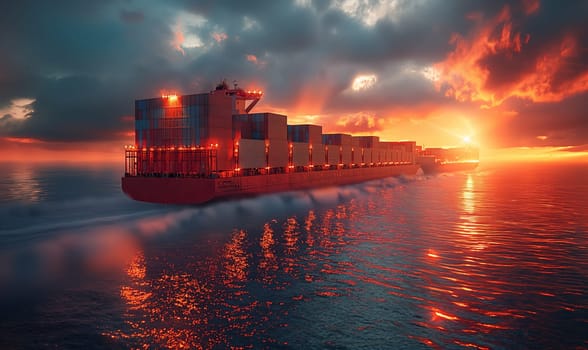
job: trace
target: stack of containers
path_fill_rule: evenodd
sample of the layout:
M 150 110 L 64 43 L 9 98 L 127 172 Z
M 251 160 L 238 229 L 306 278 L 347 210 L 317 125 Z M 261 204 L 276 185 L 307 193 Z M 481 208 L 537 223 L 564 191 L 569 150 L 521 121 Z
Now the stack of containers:
M 390 142 L 391 146 L 392 160 L 394 164 L 411 164 L 415 163 L 416 149 L 416 142 L 412 141 L 398 141 L 394 142 Z
M 214 91 L 208 95 L 208 112 L 206 120 L 206 141 L 205 146 L 215 145 L 213 147 L 218 151 L 218 168 L 221 170 L 230 170 L 234 167 L 233 156 L 232 120 L 234 101 L 232 97 L 228 95 L 223 91 Z
M 320 165 L 324 164 L 325 155 L 322 141 L 322 126 L 305 124 L 303 125 L 288 125 L 287 127 L 288 141 L 291 142 L 293 149 L 293 166 Z
M 195 141 L 190 138 L 189 130 L 191 121 L 197 123 L 199 120 L 197 115 L 191 120 L 191 116 L 185 112 L 181 97 L 177 97 L 171 101 L 165 98 L 158 98 L 135 101 L 135 143 L 138 148 L 163 147 L 174 147 L 188 145 Z
M 352 136 L 348 134 L 322 134 L 322 140 L 327 152 L 327 163 L 331 165 L 348 165 L 352 163 Z
M 379 156 L 379 152 L 377 151 L 379 148 L 379 137 L 375 136 L 354 136 L 352 140 L 356 152 L 357 148 L 361 149 L 361 153 L 363 154 L 362 160 L 359 164 L 364 163 L 368 165 L 378 162 Z M 354 160 L 357 165 L 358 163 Z
M 380 150 L 381 161 L 383 164 L 387 164 L 391 163 L 391 142 L 388 142 L 380 141 Z
M 267 166 L 267 159 L 265 141 L 265 130 L 256 130 L 251 117 L 249 114 L 239 114 L 237 115 L 233 115 L 233 141 L 235 145 L 235 167 L 242 169 L 250 169 L 263 168 Z
M 237 150 L 236 155 L 237 159 L 236 164 L 236 168 L 245 169 L 265 168 L 267 161 L 265 153 L 266 151 L 265 140 L 246 139 L 241 139 L 236 142 L 236 148 Z
M 288 146 L 286 116 L 270 113 L 257 113 L 253 114 L 241 114 L 233 116 L 233 138 L 236 144 L 238 144 L 239 167 L 244 169 L 249 168 L 271 167 L 272 168 L 284 168 L 288 166 L 288 155 L 289 153 Z
M 407 158 L 407 162 L 411 164 L 417 163 L 416 162 L 416 141 L 405 141 L 406 146 Z
M 356 166 L 361 166 L 363 162 L 363 150 L 360 146 L 360 142 L 358 138 L 353 136 L 352 137 L 352 163 Z
M 443 161 L 452 161 L 467 160 L 478 159 L 479 155 L 477 148 L 463 147 L 458 147 L 454 148 L 447 148 L 449 149 L 441 148 L 426 148 L 423 152 L 424 155 L 432 155 L 439 159 Z
M 288 141 L 292 150 L 292 161 L 291 166 L 306 166 L 310 164 L 310 157 L 309 128 L 305 127 L 305 125 L 287 125 L 287 133 Z
M 226 142 L 230 143 L 231 113 L 223 110 L 220 104 L 227 104 L 226 98 L 212 106 L 208 93 L 183 96 L 164 96 L 160 98 L 145 99 L 135 101 L 135 144 L 138 150 L 137 155 L 137 172 L 159 174 L 163 173 L 186 174 L 201 173 L 203 168 L 209 169 L 208 158 L 196 152 L 191 148 L 207 147 L 214 142 L 216 151 L 216 145 Z M 222 167 L 230 160 L 230 154 L 223 157 L 215 157 L 215 169 L 217 159 Z M 213 130 L 210 126 L 210 115 L 214 111 L 217 128 Z M 215 135 L 215 139 L 211 140 L 209 135 Z

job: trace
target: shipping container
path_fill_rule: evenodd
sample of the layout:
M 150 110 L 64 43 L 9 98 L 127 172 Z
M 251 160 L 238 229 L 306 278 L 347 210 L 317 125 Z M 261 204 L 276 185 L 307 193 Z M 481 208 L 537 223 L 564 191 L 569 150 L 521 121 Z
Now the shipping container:
M 266 144 L 264 140 L 242 139 L 238 141 L 238 168 L 244 169 L 261 168 L 266 167 Z
M 303 125 L 287 125 L 288 135 L 288 141 L 293 142 L 302 142 L 312 144 L 317 144 L 322 143 L 322 126 L 305 124 Z
M 310 164 L 310 159 L 309 144 L 300 142 L 292 142 L 292 165 L 297 166 L 306 166 Z
M 340 150 L 341 146 L 337 145 L 325 145 L 326 161 L 328 165 L 332 165 L 336 166 L 336 165 L 340 164 L 340 158 L 341 154 Z
M 373 163 L 376 164 L 381 164 L 381 161 L 380 148 L 374 148 L 372 149 L 372 153 Z
M 363 161 L 366 165 L 370 165 L 374 162 L 373 157 L 373 149 L 371 148 L 363 148 Z
M 478 153 L 478 149 L 469 147 L 457 147 L 448 149 L 442 148 L 427 148 L 422 151 L 423 155 L 427 155 L 434 156 L 442 161 L 454 161 L 474 159 L 478 159 L 479 155 Z
M 393 162 L 396 164 L 400 163 L 401 159 L 401 154 L 400 156 L 401 150 L 397 148 L 393 148 L 392 150 L 393 154 Z
M 217 155 L 217 164 L 220 169 L 231 168 L 233 164 L 232 157 L 232 102 L 231 97 L 224 94 L 205 93 L 201 94 L 181 96 L 172 95 L 149 99 L 135 101 L 135 144 L 139 149 L 148 148 L 194 147 L 215 148 Z M 158 164 L 164 161 L 159 158 L 154 159 Z
M 348 134 L 343 134 L 337 133 L 339 134 L 322 134 L 322 143 L 325 145 L 340 145 L 351 146 L 352 144 L 352 136 Z
M 244 138 L 249 139 L 266 140 L 270 139 L 287 140 L 287 131 L 286 116 L 272 113 L 257 113 L 253 114 L 245 114 L 235 115 L 232 117 L 233 123 L 233 133 L 232 135 L 234 139 Z
M 184 96 L 166 96 L 159 98 L 135 101 L 135 114 L 136 144 L 139 148 L 148 147 L 154 147 L 205 146 L 210 143 L 208 139 L 216 129 L 232 128 L 232 121 L 230 106 L 226 107 L 228 96 L 221 96 L 206 94 Z M 217 102 L 212 104 L 213 100 Z
M 392 162 L 392 150 L 390 148 L 386 148 L 385 150 L 386 160 L 385 159 L 386 164 L 391 164 Z
M 411 164 L 415 162 L 416 150 L 416 142 L 412 141 L 395 141 L 393 142 L 388 142 L 386 143 L 391 151 L 392 155 L 392 161 L 395 163 L 411 163 Z
M 352 147 L 350 144 L 346 145 L 341 146 L 341 156 L 342 164 L 347 165 L 349 165 L 348 166 L 352 164 Z M 351 138 L 349 141 L 351 142 Z
M 289 144 L 287 140 L 280 140 L 274 139 L 272 140 L 267 140 L 266 144 L 268 148 L 268 166 L 272 168 L 281 168 L 279 167 L 287 168 L 289 161 Z
M 375 136 L 353 136 L 352 139 L 352 145 L 364 148 L 378 148 L 379 146 L 379 137 Z
M 323 143 L 318 143 L 320 144 L 312 145 L 311 153 L 312 161 L 312 165 L 319 166 L 325 164 L 325 152 L 324 145 L 321 144 Z
M 352 149 L 352 164 L 356 165 L 357 166 L 361 165 L 362 162 L 363 164 L 363 150 L 361 147 L 357 146 L 353 146 Z

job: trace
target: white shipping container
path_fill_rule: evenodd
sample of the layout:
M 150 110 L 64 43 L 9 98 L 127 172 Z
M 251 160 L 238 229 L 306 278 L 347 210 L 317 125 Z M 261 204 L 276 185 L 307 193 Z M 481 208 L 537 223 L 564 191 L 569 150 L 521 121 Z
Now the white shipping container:
M 269 144 L 268 165 L 270 167 L 287 167 L 289 158 L 289 144 L 286 139 L 282 140 L 273 139 L 265 141 Z
M 325 164 L 325 156 L 324 145 L 321 144 L 323 143 L 321 143 L 313 145 L 312 152 L 312 164 L 315 165 L 321 165 Z
M 373 150 L 372 148 L 372 153 L 373 163 L 378 164 L 376 163 L 380 162 L 380 157 L 379 150 L 378 148 L 374 148 Z
M 387 152 L 388 152 L 386 148 L 380 148 L 380 157 L 381 161 L 383 164 L 387 162 Z
M 400 162 L 400 150 L 398 148 L 394 148 L 393 151 L 393 161 L 396 163 Z
M 352 150 L 351 152 L 352 146 L 350 145 L 351 144 L 342 146 L 342 163 L 348 165 L 350 165 L 352 162 Z
M 267 138 L 270 139 L 287 140 L 287 117 L 283 115 L 276 114 L 270 113 L 266 113 L 267 123 L 267 132 L 268 130 Z
M 362 162 L 362 149 L 363 148 L 354 146 L 353 148 L 352 155 L 352 163 L 358 165 L 360 165 Z
M 339 164 L 340 156 L 340 146 L 338 145 L 330 145 L 328 146 L 324 146 L 326 147 L 327 157 L 327 164 L 332 165 L 337 165 Z
M 293 156 L 293 165 L 296 166 L 305 166 L 309 165 L 310 156 L 309 155 L 309 145 L 310 144 L 306 143 L 292 142 L 293 148 L 293 152 L 292 150 Z
M 263 168 L 266 166 L 265 145 L 265 140 L 241 139 L 239 142 L 239 166 L 241 169 L 256 168 Z
M 371 148 L 364 148 L 364 163 L 368 164 L 368 165 L 372 163 L 373 161 L 372 153 L 373 149 Z

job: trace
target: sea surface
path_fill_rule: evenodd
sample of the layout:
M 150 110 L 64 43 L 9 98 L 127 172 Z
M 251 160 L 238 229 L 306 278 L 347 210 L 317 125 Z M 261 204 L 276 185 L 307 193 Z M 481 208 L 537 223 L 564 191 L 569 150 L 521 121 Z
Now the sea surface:
M 351 349 L 588 349 L 588 164 L 515 164 L 486 166 L 471 172 L 385 179 L 357 185 L 214 203 L 206 206 L 168 206 L 134 202 L 120 192 L 120 165 L 0 164 L 0 349 L 97 349 L 106 348 L 163 349 L 167 348 Z

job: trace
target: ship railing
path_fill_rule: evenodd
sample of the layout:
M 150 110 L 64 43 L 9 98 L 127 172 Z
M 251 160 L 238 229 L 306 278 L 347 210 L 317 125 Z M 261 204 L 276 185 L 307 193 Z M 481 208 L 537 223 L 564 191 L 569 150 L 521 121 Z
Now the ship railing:
M 165 149 L 161 148 L 147 148 L 139 149 L 132 147 L 125 149 L 125 176 L 171 177 L 208 177 L 217 172 L 217 149 L 192 148 L 169 148 Z

